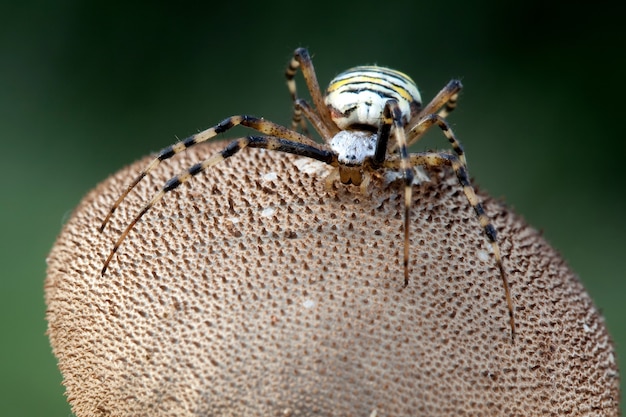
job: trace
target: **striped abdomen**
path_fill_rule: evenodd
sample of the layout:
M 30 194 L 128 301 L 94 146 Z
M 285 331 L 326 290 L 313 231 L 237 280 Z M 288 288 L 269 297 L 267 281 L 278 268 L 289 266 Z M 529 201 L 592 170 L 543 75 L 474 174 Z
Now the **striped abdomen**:
M 359 66 L 348 70 L 340 74 L 333 79 L 328 87 L 325 102 L 329 109 L 333 120 L 340 130 L 352 129 L 376 131 L 380 125 L 382 112 L 386 102 L 390 99 L 395 99 L 398 103 L 403 115 L 403 122 L 407 124 L 411 117 L 419 111 L 421 104 L 421 98 L 416 85 L 411 78 L 401 72 L 382 67 L 372 66 Z

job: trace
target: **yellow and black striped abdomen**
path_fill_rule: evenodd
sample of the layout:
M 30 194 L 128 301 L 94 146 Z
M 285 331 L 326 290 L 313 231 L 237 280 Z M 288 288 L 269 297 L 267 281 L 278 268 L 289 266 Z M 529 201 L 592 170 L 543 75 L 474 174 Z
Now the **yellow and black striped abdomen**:
M 381 114 L 387 101 L 393 99 L 397 101 L 402 112 L 405 124 L 418 111 L 421 105 L 421 98 L 416 85 L 411 78 L 401 72 L 378 66 L 358 66 L 350 69 L 340 74 L 333 79 L 328 87 L 325 102 L 330 110 L 332 119 L 341 130 L 354 129 L 376 131 L 381 123 Z

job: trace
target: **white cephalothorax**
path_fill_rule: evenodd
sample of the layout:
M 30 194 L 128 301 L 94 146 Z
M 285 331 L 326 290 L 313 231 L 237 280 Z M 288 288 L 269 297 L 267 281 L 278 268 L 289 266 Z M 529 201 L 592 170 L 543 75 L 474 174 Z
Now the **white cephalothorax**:
M 329 143 L 330 147 L 337 153 L 339 163 L 352 166 L 363 164 L 366 157 L 373 157 L 375 150 L 377 138 L 376 133 L 359 130 L 342 130 L 333 137 Z

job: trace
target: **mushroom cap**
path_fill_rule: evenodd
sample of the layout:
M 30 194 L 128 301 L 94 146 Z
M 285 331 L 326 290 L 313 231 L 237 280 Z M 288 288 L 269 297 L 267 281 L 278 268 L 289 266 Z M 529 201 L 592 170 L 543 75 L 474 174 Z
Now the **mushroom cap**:
M 196 146 L 159 165 L 124 201 L 103 233 L 97 229 L 116 198 L 151 158 L 143 159 L 108 178 L 83 199 L 61 232 L 49 256 L 45 292 L 49 337 L 63 377 L 67 397 L 76 416 L 457 416 L 462 415 L 487 416 L 618 416 L 619 382 L 613 347 L 602 317 L 575 274 L 539 234 L 503 204 L 479 193 L 496 227 L 515 307 L 517 338 L 512 342 L 502 283 L 486 238 L 453 173 L 446 169 L 429 172 L 430 180 L 414 186 L 411 220 L 410 283 L 403 289 L 403 188 L 400 181 L 388 183 L 375 179 L 365 195 L 352 186 L 325 187 L 324 168 L 298 156 L 248 148 L 171 192 L 142 218 L 121 246 L 104 277 L 99 273 L 120 232 L 167 179 L 226 146 L 218 142 Z

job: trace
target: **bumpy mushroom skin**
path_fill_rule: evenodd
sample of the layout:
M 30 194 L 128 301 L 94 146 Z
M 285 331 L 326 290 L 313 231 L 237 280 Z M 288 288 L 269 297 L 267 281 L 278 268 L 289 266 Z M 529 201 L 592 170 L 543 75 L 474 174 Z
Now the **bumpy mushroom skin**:
M 402 184 L 372 182 L 369 195 L 359 194 L 358 188 L 339 185 L 329 192 L 320 173 L 300 158 L 274 152 L 246 150 L 170 194 L 141 220 L 120 249 L 104 277 L 99 272 L 119 232 L 167 179 L 222 147 L 223 143 L 193 148 L 162 165 L 130 194 L 102 235 L 97 229 L 112 203 L 148 158 L 118 172 L 87 195 L 63 229 L 49 257 L 46 284 L 48 334 L 64 380 L 68 399 L 76 416 L 460 416 L 609 416 L 618 415 L 619 382 L 613 347 L 602 318 L 574 273 L 540 235 L 507 208 L 483 195 L 499 236 L 515 306 L 517 337 L 512 343 L 502 285 L 487 242 L 453 174 L 447 171 L 431 173 L 432 181 L 415 186 L 411 236 L 411 282 L 402 290 Z

